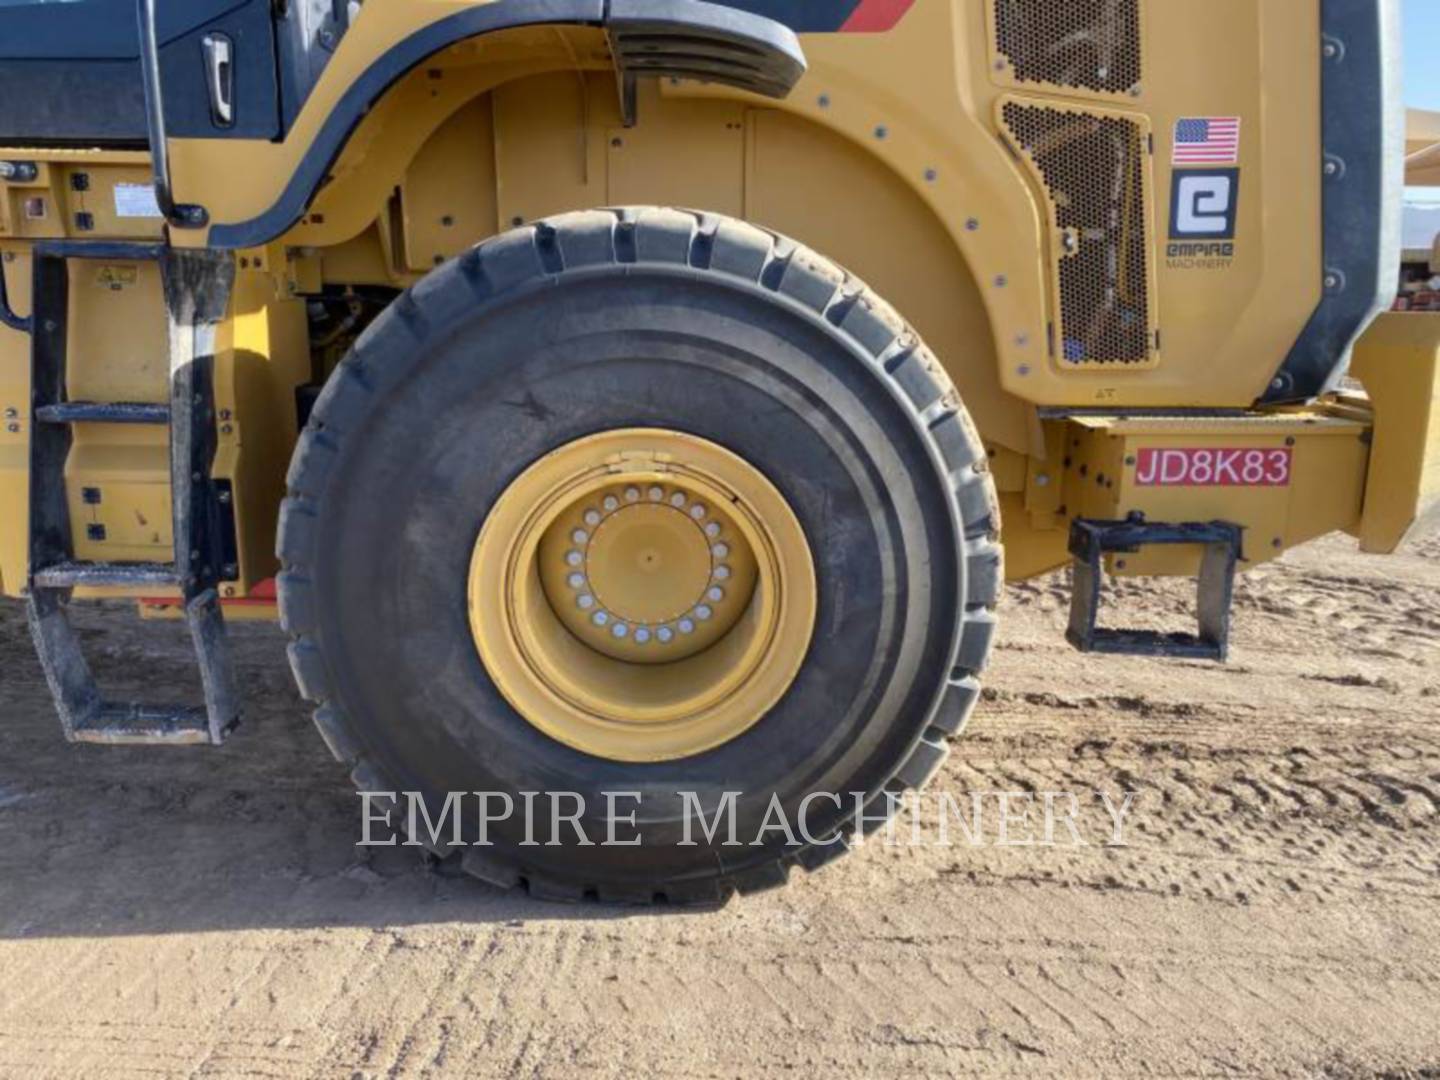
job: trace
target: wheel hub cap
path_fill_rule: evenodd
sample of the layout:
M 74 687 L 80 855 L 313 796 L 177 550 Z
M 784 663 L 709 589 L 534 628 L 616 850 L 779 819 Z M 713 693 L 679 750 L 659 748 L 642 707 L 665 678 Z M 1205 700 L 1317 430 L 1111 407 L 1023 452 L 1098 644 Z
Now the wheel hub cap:
M 683 659 L 704 650 L 730 632 L 752 598 L 757 572 L 754 554 L 730 513 L 710 504 L 682 477 L 671 474 L 664 483 L 622 483 L 600 489 L 590 500 L 579 499 L 547 529 L 540 547 L 541 577 L 550 604 L 570 632 L 592 648 L 618 659 L 640 663 L 663 663 Z

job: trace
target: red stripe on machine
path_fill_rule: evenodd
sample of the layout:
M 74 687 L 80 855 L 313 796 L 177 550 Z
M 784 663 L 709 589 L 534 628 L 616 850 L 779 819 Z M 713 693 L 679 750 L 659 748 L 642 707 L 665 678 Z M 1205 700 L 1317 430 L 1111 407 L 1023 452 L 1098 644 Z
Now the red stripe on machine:
M 894 28 L 914 4 L 914 0 L 863 0 L 841 27 L 842 33 L 873 33 L 889 31 Z
M 1229 448 L 1173 449 L 1145 448 L 1137 452 L 1135 482 L 1137 486 L 1260 487 L 1283 487 L 1291 484 L 1292 450 L 1288 448 Z

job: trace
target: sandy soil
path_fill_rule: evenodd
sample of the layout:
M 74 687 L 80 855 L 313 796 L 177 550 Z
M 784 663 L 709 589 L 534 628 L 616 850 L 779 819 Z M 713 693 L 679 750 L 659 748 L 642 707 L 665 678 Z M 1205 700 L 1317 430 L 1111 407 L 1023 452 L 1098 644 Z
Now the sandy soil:
M 251 626 L 238 633 L 250 720 L 224 750 L 116 750 L 63 744 L 16 605 L 0 607 L 0 1073 L 7 1076 L 179 1074 L 281 1076 L 937 1075 L 964 1072 L 1440 1077 L 1440 543 L 1381 561 L 1334 539 L 1248 575 L 1239 588 L 1236 659 L 1223 671 L 1197 663 L 1083 659 L 1062 645 L 1065 593 L 1059 579 L 1012 587 L 987 702 L 936 784 L 941 791 L 1139 790 L 1126 848 L 876 846 L 788 887 L 705 914 L 548 906 L 415 865 L 402 851 L 357 859 L 357 800 L 314 734 L 292 689 L 278 630 Z M 186 667 L 179 629 L 87 616 L 89 647 L 111 679 L 135 678 L 149 649 L 156 683 L 178 680 Z M 1126 603 L 1158 615 L 1186 600 L 1182 584 L 1126 585 Z M 1083 838 L 1104 839 L 1107 819 L 1082 806 Z

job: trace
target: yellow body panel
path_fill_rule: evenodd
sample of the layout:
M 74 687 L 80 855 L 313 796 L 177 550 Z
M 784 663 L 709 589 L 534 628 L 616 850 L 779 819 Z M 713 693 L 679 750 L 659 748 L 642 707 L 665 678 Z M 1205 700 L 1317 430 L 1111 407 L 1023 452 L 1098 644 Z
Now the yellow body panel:
M 1365 551 L 1388 553 L 1395 550 L 1415 523 L 1440 502 L 1440 315 L 1424 313 L 1393 313 L 1382 316 L 1360 341 L 1352 371 L 1365 387 L 1375 412 L 1374 442 L 1369 465 L 1369 489 L 1359 530 L 1360 544 Z
M 548 27 L 504 31 L 451 47 L 402 78 L 360 124 L 307 217 L 286 242 L 321 247 L 349 242 L 386 213 L 390 194 L 447 118 L 496 86 L 497 229 L 541 213 L 598 205 L 609 190 L 654 192 L 660 201 L 728 212 L 738 209 L 732 179 L 757 175 L 736 125 L 742 109 L 784 114 L 831 133 L 888 172 L 935 222 L 976 280 L 1000 383 L 1017 400 L 1044 405 L 1157 406 L 1246 405 L 1257 397 L 1315 306 L 1319 293 L 1319 176 L 1295 163 L 1319 160 L 1318 125 L 1294 122 L 1318 111 L 1319 13 L 1316 0 L 1224 0 L 1178 15 L 1155 4 L 1142 5 L 1147 63 L 1143 84 L 1129 96 L 1022 84 L 995 63 L 989 3 L 920 0 L 894 30 L 885 34 L 815 34 L 803 38 L 810 71 L 789 98 L 775 103 L 720 86 L 667 82 L 665 110 L 643 101 L 638 128 L 621 132 L 606 41 L 600 31 Z M 1200 265 L 1193 258 L 1155 258 L 1157 323 L 1164 334 L 1153 371 L 1123 364 L 1074 371 L 1045 350 L 1055 305 L 1052 271 L 1060 239 L 1049 226 L 1048 195 L 1004 147 L 995 123 L 995 104 L 1004 96 L 1131 115 L 1157 134 L 1148 169 L 1154 249 L 1161 254 L 1171 172 L 1167 147 L 1175 121 L 1184 116 L 1241 115 L 1243 184 L 1236 251 L 1223 269 Z M 448 0 L 366 5 L 284 141 L 171 140 L 178 195 L 207 206 L 216 222 L 247 221 L 274 204 L 341 94 L 390 47 L 409 34 L 468 5 Z M 864 168 L 837 174 L 803 166 L 785 182 L 852 222 L 865 214 Z M 565 155 L 569 168 L 557 174 L 510 148 L 504 116 L 523 116 L 527 137 Z M 423 192 L 408 180 L 405 221 L 434 222 L 442 204 L 463 202 L 439 180 Z M 898 245 L 871 246 L 846 264 L 877 285 L 891 263 L 906 256 Z M 843 224 L 798 238 L 833 256 L 852 226 Z M 521 88 L 514 80 L 548 70 L 562 89 Z M 455 214 L 455 242 L 474 242 L 490 232 L 481 224 L 466 229 Z M 181 243 L 204 243 L 204 229 L 176 234 Z M 603 95 L 594 94 L 586 70 L 602 72 Z M 467 169 L 483 186 L 484 168 Z M 963 361 L 940 353 L 953 370 Z
M 30 357 L 28 336 L 0 325 L 0 500 L 0 584 L 8 595 L 19 595 L 26 583 L 27 546 L 26 542 L 29 506 Z M 0 245 L 0 273 L 4 273 L 11 305 L 22 314 L 28 314 L 30 307 L 30 260 L 27 252 Z
M 60 238 L 80 232 L 89 232 L 109 238 L 138 239 L 158 239 L 162 232 L 159 218 L 118 216 L 116 198 L 116 186 L 136 192 L 147 192 L 152 180 L 148 153 L 48 148 L 42 151 L 6 151 L 7 155 L 37 162 L 38 170 L 34 180 L 8 181 L 0 189 L 0 239 L 7 237 L 31 239 Z M 80 214 L 89 215 L 89 222 L 81 222 Z
M 1241 525 L 1245 531 L 1241 565 L 1250 566 L 1276 558 L 1287 549 L 1331 532 L 1349 529 L 1359 522 L 1364 502 L 1370 426 L 1366 420 L 1316 411 L 1230 418 L 1200 417 L 1155 418 L 1087 417 L 1066 421 L 1065 455 L 1058 464 L 1066 514 L 1090 519 L 1121 520 L 1137 512 L 1150 521 L 1171 523 L 1225 521 Z M 1282 485 L 1143 485 L 1138 474 L 1143 450 L 1249 450 L 1289 452 L 1288 481 Z M 1159 546 L 1115 561 L 1112 569 L 1125 574 L 1193 575 L 1198 568 L 1198 550 Z
M 288 295 L 268 272 L 241 270 L 237 276 L 230 317 L 222 326 L 216 361 L 217 452 L 212 474 L 233 481 L 239 571 L 236 581 L 221 587 L 222 597 L 245 597 L 252 586 L 273 576 L 278 566 L 274 552 L 275 521 L 284 491 L 284 475 L 297 435 L 296 388 L 312 378 L 304 301 Z
M 65 475 L 74 553 L 79 560 L 165 562 L 172 558 L 173 537 L 168 448 L 165 429 L 120 425 L 94 424 L 79 429 L 66 464 Z

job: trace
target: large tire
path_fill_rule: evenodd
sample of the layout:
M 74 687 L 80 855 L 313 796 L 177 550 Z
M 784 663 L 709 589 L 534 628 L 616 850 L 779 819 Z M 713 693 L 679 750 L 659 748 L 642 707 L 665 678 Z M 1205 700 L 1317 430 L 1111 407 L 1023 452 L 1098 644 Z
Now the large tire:
M 640 847 L 522 846 L 517 827 L 492 827 L 493 846 L 465 846 L 463 866 L 483 879 L 550 898 L 703 903 L 785 882 L 790 865 L 817 867 L 845 849 L 851 810 L 808 818 L 820 844 L 792 845 L 773 831 L 762 846 L 679 845 L 679 790 L 697 792 L 707 809 L 735 789 L 741 840 L 752 839 L 774 792 L 790 814 L 809 791 L 865 792 L 871 805 L 930 780 L 971 712 L 991 641 L 1001 568 L 996 500 L 981 441 L 939 364 L 891 308 L 839 267 L 793 242 L 730 218 L 657 209 L 571 213 L 506 233 L 439 267 L 379 316 L 325 385 L 293 459 L 279 530 L 280 604 L 295 676 L 326 742 L 363 791 L 420 791 L 438 814 L 446 792 L 574 790 L 600 810 L 603 791 L 644 791 Z M 632 764 L 590 756 L 548 737 L 513 710 L 482 663 L 470 631 L 464 585 L 472 550 L 489 509 L 521 470 L 556 447 L 601 431 L 658 426 L 705 438 L 755 463 L 789 502 L 811 545 L 819 605 L 809 649 L 790 689 L 756 726 L 721 746 L 677 761 Z

